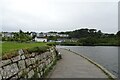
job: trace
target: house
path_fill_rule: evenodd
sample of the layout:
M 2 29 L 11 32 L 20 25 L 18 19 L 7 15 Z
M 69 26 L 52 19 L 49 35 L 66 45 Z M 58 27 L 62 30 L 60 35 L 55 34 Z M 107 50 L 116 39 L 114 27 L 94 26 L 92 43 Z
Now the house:
M 47 36 L 58 36 L 58 34 L 56 33 L 47 33 Z
M 65 34 L 60 34 L 57 36 L 64 37 L 69 37 L 69 35 Z
M 47 39 L 45 34 L 43 33 L 37 33 L 37 35 L 34 40 L 37 42 L 47 42 Z
M 35 37 L 35 41 L 38 42 L 47 42 L 47 38 L 37 37 Z
M 35 32 L 31 32 L 30 35 L 32 37 L 37 35 L 37 33 Z
M 10 32 L 2 32 L 2 37 L 14 37 L 14 34 Z
M 45 33 L 37 33 L 37 35 L 35 36 L 40 37 L 46 37 L 48 35 Z

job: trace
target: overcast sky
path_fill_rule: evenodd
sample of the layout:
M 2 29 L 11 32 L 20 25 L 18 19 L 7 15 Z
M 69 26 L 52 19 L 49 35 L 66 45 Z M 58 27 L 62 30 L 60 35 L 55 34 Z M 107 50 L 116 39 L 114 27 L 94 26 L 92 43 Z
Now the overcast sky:
M 120 0 L 0 0 L 0 21 L 1 31 L 19 31 L 19 29 L 22 29 L 24 31 L 34 31 L 39 32 L 58 31 L 66 31 L 84 28 L 93 28 L 101 30 L 104 32 L 115 33 L 118 31 L 118 1 Z

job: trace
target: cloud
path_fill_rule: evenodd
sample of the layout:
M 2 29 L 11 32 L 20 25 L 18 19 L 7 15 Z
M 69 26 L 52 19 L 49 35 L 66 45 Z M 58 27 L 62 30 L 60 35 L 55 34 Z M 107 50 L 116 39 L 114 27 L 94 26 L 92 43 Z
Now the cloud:
M 2 10 L 0 14 L 0 15 L 2 18 L 1 23 L 2 21 L 2 25 L 3 31 L 17 31 L 20 29 L 22 29 L 26 31 L 50 31 L 52 30 L 57 31 L 61 31 L 72 30 L 84 27 L 100 29 L 105 32 L 116 32 L 118 28 L 117 21 L 118 20 L 117 3 L 118 0 L 91 0 L 91 2 L 88 0 L 3 0 L 2 3 Z

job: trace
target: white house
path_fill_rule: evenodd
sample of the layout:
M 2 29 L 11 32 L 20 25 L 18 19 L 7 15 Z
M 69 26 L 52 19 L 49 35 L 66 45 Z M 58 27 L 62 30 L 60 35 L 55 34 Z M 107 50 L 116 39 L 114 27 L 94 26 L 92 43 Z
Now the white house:
M 14 37 L 14 34 L 10 32 L 2 32 L 2 37 Z
M 46 38 L 36 37 L 35 36 L 35 41 L 38 42 L 47 42 L 47 39 Z

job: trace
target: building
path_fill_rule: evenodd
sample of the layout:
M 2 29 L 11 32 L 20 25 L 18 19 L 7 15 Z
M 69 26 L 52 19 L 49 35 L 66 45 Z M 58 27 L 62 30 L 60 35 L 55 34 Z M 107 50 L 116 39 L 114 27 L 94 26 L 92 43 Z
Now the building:
M 47 38 L 35 37 L 35 41 L 38 42 L 47 42 Z
M 2 37 L 11 37 L 9 38 L 14 37 L 14 34 L 10 32 L 2 32 Z
M 37 33 L 37 35 L 34 40 L 37 42 L 47 42 L 47 39 L 45 34 L 43 33 Z
M 31 32 L 30 35 L 32 37 L 37 35 L 37 33 L 35 32 Z
M 65 34 L 60 34 L 57 36 L 64 37 L 69 37 L 69 35 Z
M 47 33 L 47 36 L 58 36 L 58 34 L 56 33 Z

